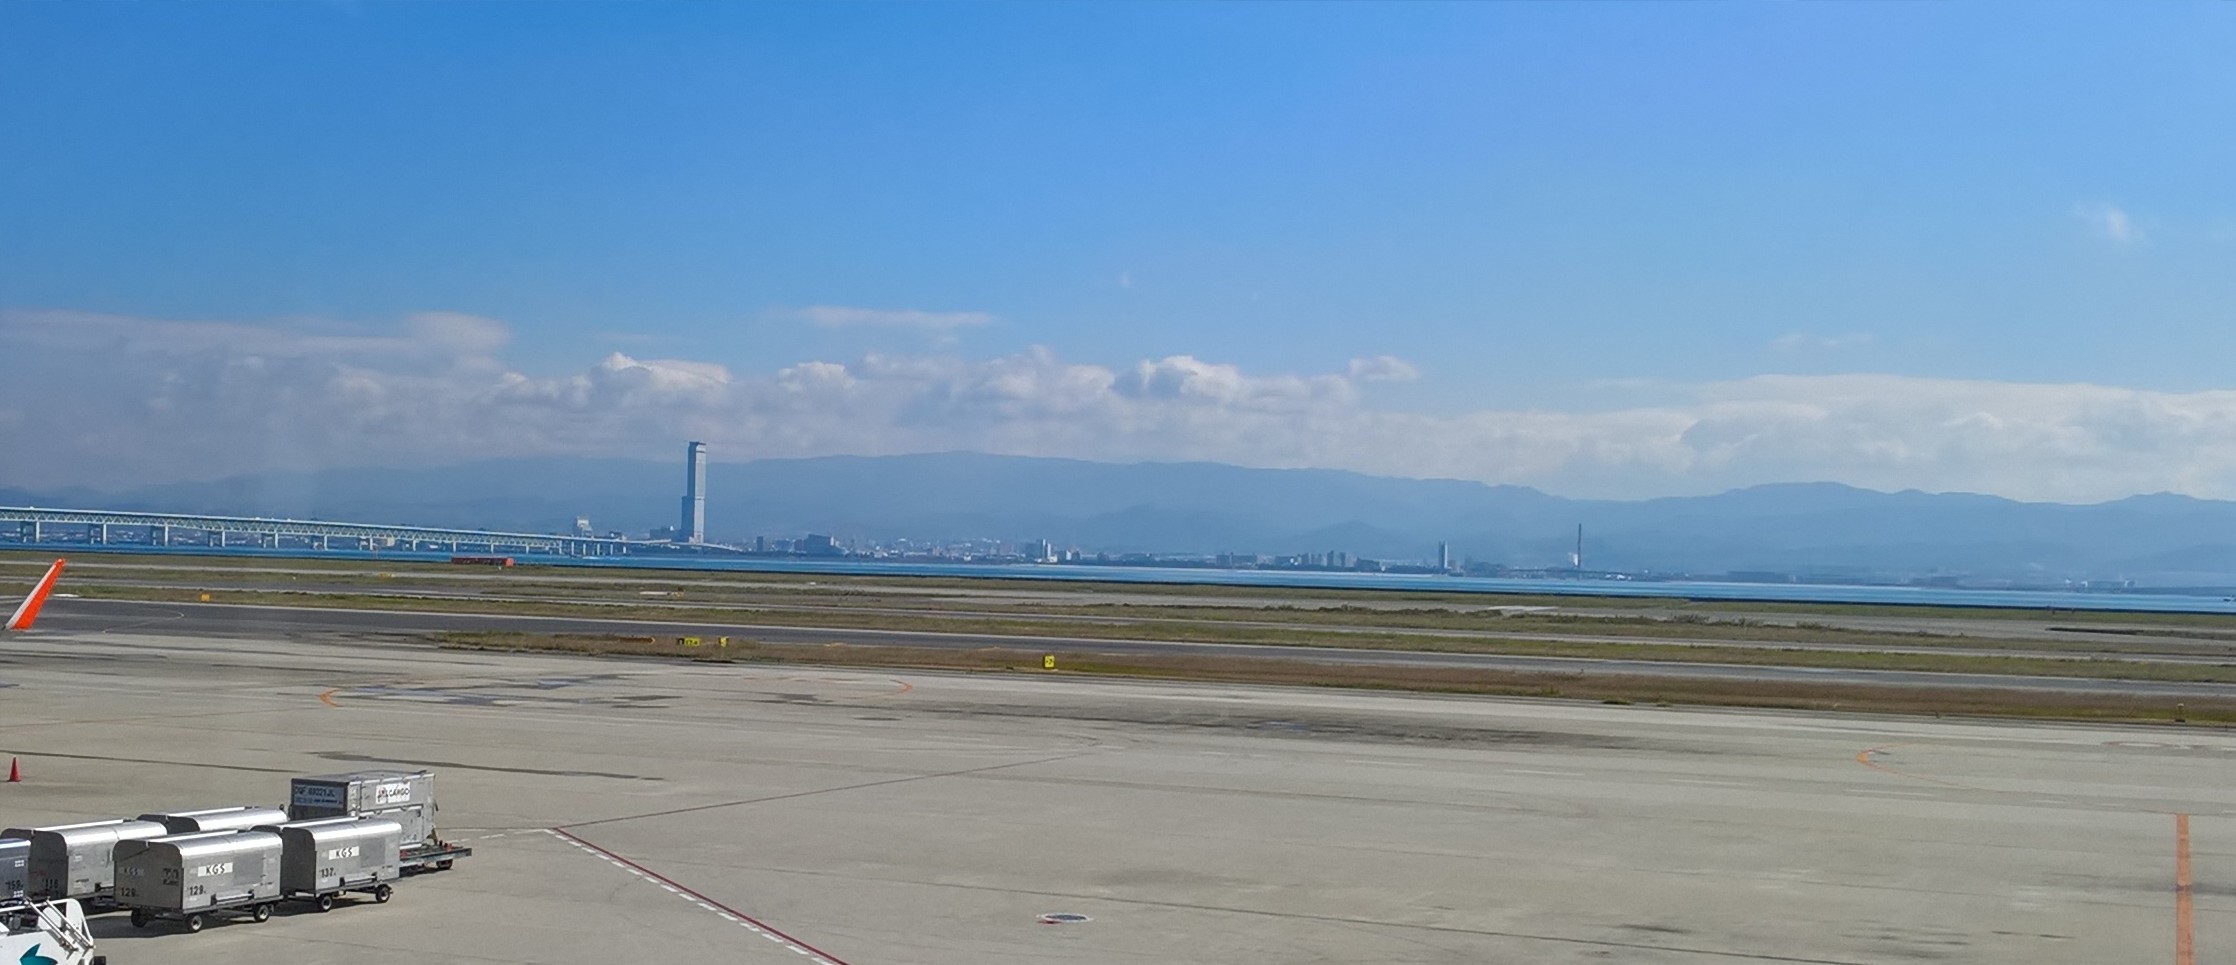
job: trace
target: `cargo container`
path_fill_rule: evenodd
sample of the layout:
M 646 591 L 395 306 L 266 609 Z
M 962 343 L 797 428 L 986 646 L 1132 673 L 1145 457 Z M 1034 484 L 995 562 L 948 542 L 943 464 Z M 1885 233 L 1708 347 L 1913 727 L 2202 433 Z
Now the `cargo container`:
M 262 826 L 285 823 L 289 818 L 286 812 L 275 808 L 252 806 L 231 806 L 227 807 L 187 811 L 143 814 L 138 819 L 163 824 L 171 836 L 214 831 L 249 830 Z
M 471 849 L 451 845 L 436 836 L 436 806 L 432 771 L 370 770 L 350 773 L 295 778 L 291 781 L 289 816 L 295 822 L 333 817 L 382 818 L 396 822 L 402 829 L 399 843 L 401 864 L 405 872 L 448 869 L 455 859 L 471 855 Z
M 28 840 L 26 894 L 30 898 L 91 900 L 97 905 L 108 900 L 113 885 L 114 851 L 121 842 L 144 840 L 164 836 L 167 832 L 163 825 L 145 821 L 115 819 L 104 821 L 0 832 L 0 837 Z
M 402 828 L 401 847 L 408 850 L 433 838 L 435 803 L 432 771 L 371 771 L 294 778 L 291 784 L 288 818 L 297 822 L 321 818 L 378 816 L 396 821 Z
M 27 873 L 29 842 L 23 839 L 0 839 L 0 906 L 23 900 L 27 890 Z
M 313 902 L 320 912 L 331 910 L 338 895 L 348 892 L 370 893 L 376 902 L 388 902 L 393 891 L 388 883 L 402 876 L 399 862 L 401 826 L 396 821 L 380 818 L 357 819 L 344 817 L 295 822 L 257 829 L 278 834 L 282 842 L 281 884 L 283 897 Z
M 115 851 L 116 905 L 131 909 L 131 922 L 141 928 L 158 919 L 180 920 L 191 933 L 201 931 L 211 913 L 226 912 L 247 915 L 260 922 L 268 920 L 281 892 L 281 838 L 275 833 L 256 831 L 220 831 L 161 837 L 120 843 Z

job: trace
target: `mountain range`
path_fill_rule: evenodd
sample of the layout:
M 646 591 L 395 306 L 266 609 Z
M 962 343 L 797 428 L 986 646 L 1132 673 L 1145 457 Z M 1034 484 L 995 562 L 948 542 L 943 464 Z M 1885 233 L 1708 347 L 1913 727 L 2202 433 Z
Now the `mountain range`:
M 1456 557 L 1521 567 L 1564 567 L 1580 524 L 1587 569 L 1705 574 L 1762 570 L 1822 577 L 1945 575 L 2014 580 L 2129 579 L 2147 584 L 2220 585 L 2236 583 L 2236 503 L 2160 493 L 2089 505 L 2030 503 L 1977 494 L 1873 491 L 1829 483 L 1765 485 L 1708 496 L 1626 501 L 1569 499 L 1524 487 L 1381 477 L 1340 471 L 1255 469 L 1209 463 L 1107 463 L 960 453 L 779 459 L 709 466 L 709 537 L 720 542 L 820 532 L 845 540 L 1041 539 L 1091 552 L 1258 553 L 1342 552 L 1385 560 L 1432 560 L 1443 541 Z M 0 504 L 294 517 L 540 532 L 564 531 L 585 515 L 600 529 L 638 534 L 674 521 L 683 478 L 680 464 L 611 459 L 539 458 L 491 460 L 437 468 L 261 472 L 219 480 L 104 491 L 85 489 L 39 492 L 0 488 Z

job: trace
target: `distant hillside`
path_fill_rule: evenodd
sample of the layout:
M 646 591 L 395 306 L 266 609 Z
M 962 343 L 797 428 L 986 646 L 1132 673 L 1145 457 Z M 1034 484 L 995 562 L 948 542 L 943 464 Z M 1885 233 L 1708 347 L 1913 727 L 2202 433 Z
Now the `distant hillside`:
M 2027 503 L 1971 494 L 1881 493 L 1832 484 L 1767 485 L 1710 496 L 1626 502 L 1564 499 L 1526 488 L 1444 480 L 1407 480 L 1323 470 L 1260 470 L 1213 464 L 1118 464 L 953 453 L 886 457 L 837 457 L 713 465 L 710 474 L 709 531 L 721 541 L 822 532 L 854 539 L 1043 539 L 1096 551 L 1288 553 L 1337 550 L 1382 559 L 1428 559 L 1441 539 L 1460 557 L 1530 567 L 1564 564 L 1578 523 L 1585 526 L 1587 567 L 1713 573 L 1760 570 L 1821 574 L 1946 573 L 1995 578 L 2118 578 L 2194 584 L 2236 584 L 2236 504 L 2157 494 L 2086 506 Z M 672 522 L 681 482 L 681 465 L 623 460 L 522 459 L 419 470 L 374 469 L 263 473 L 207 483 L 168 485 L 109 493 L 0 491 L 0 503 L 279 516 L 556 531 L 586 514 L 599 529 L 638 533 Z

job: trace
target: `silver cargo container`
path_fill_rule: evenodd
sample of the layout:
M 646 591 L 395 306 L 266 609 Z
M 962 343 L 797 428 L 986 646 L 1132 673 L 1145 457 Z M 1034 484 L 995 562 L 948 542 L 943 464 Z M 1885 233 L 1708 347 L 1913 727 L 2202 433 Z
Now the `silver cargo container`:
M 321 911 L 332 908 L 334 894 L 347 891 L 369 891 L 380 901 L 388 900 L 387 884 L 401 877 L 399 858 L 401 825 L 386 818 L 331 818 L 289 823 L 261 829 L 279 834 L 282 841 L 281 890 L 287 897 L 315 899 Z
M 177 835 L 215 831 L 248 830 L 264 826 L 285 823 L 289 818 L 285 812 L 275 808 L 252 806 L 232 806 L 228 807 L 141 815 L 139 820 L 159 823 L 167 827 L 169 835 Z
M 0 832 L 0 837 L 28 840 L 26 890 L 29 897 L 47 899 L 106 897 L 113 884 L 113 854 L 118 843 L 160 837 L 167 833 L 161 824 L 143 821 L 115 819 L 105 821 Z
M 293 778 L 291 785 L 289 816 L 294 822 L 331 817 L 380 817 L 398 822 L 402 829 L 400 845 L 404 851 L 416 850 L 433 841 L 436 829 L 432 771 L 371 770 L 351 773 Z
M 116 904 L 134 910 L 133 923 L 144 925 L 150 917 L 185 918 L 190 930 L 200 930 L 202 913 L 225 909 L 251 909 L 257 920 L 265 920 L 280 894 L 281 839 L 277 834 L 257 831 L 224 831 L 171 836 L 119 843 L 115 852 Z
M 0 839 L 0 905 L 22 899 L 27 889 L 27 872 L 29 841 L 21 839 Z

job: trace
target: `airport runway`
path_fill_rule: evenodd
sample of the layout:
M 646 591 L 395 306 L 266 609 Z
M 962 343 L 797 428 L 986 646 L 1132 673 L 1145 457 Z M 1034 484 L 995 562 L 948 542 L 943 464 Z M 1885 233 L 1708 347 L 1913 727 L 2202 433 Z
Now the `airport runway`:
M 141 630 L 181 636 L 250 637 L 298 634 L 424 634 L 449 630 L 719 637 L 728 636 L 776 644 L 851 644 L 966 649 L 997 647 L 1070 653 L 1169 654 L 1308 661 L 1335 664 L 1466 668 L 1543 673 L 1595 673 L 1680 679 L 1824 683 L 2202 698 L 2236 696 L 2236 684 L 1986 674 L 1895 671 L 1359 649 L 878 630 L 526 616 L 216 604 L 182 604 L 60 598 L 51 602 L 40 624 L 61 631 Z
M 115 917 L 102 920 L 103 949 L 117 965 L 297 965 L 811 961 L 849 965 L 1388 962 L 1393 963 L 2172 963 L 2229 961 L 2236 944 L 2236 735 L 2211 730 L 2035 725 L 1674 709 L 997 675 L 890 674 L 448 651 L 376 635 L 303 632 L 161 635 L 151 628 L 65 629 L 0 641 L 0 753 L 23 758 L 27 782 L 0 786 L 0 822 L 36 824 L 282 797 L 288 775 L 384 765 L 435 767 L 447 832 L 481 849 L 454 871 L 404 882 L 394 902 L 181 932 L 137 932 Z M 1079 924 L 1039 924 L 1048 912 L 1086 915 Z
M 1802 623 L 1872 633 L 2027 638 L 2058 642 L 2151 643 L 2181 649 L 2225 648 L 2236 641 L 2236 629 L 2208 624 L 2155 624 L 2123 611 L 1981 611 L 1976 615 L 1953 615 L 1950 608 L 1885 606 L 1866 614 L 1748 607 L 1743 603 L 1717 601 L 1705 610 L 1680 597 L 1610 599 L 1590 596 L 1529 595 L 1532 605 L 1518 607 L 1500 602 L 1514 597 L 1398 591 L 1324 594 L 1303 587 L 1259 595 L 1235 592 L 1182 594 L 1153 584 L 1052 584 L 1031 586 L 989 579 L 969 587 L 924 580 L 836 578 L 824 581 L 772 580 L 752 574 L 697 571 L 604 571 L 589 575 L 544 569 L 509 571 L 451 567 L 410 569 L 395 573 L 394 586 L 415 592 L 489 599 L 503 596 L 499 587 L 524 585 L 616 590 L 625 598 L 640 589 L 706 589 L 727 593 L 768 591 L 770 603 L 802 599 L 798 593 L 820 587 L 837 597 L 860 596 L 979 602 L 1006 607 L 1005 613 L 1030 612 L 1033 607 L 1116 606 L 1307 610 L 1337 608 L 1394 611 L 1440 610 L 1467 614 L 1512 609 L 1591 618 L 1670 618 L 1688 614 L 1717 620 L 1749 620 L 1772 625 Z M 138 557 L 123 562 L 92 557 L 72 561 L 73 574 L 114 585 L 349 593 L 378 589 L 382 584 L 338 581 L 337 576 L 364 577 L 380 570 L 285 566 L 282 561 L 217 569 L 158 558 Z M 0 570 L 14 570 L 26 582 L 37 575 L 45 557 L 0 559 Z M 178 578 L 146 578 L 147 573 L 178 573 Z
M 1097 600 L 1073 600 L 1068 606 L 1104 604 L 1112 610 L 1095 614 L 1039 612 L 1031 603 L 1012 609 L 937 609 L 886 602 L 870 605 L 848 605 L 851 594 L 833 594 L 828 602 L 802 603 L 797 595 L 779 595 L 742 602 L 711 601 L 697 595 L 685 601 L 692 609 L 712 613 L 732 612 L 745 620 L 791 617 L 808 621 L 866 615 L 883 619 L 916 619 L 946 623 L 971 620 L 1016 621 L 1076 626 L 1089 635 L 1095 627 L 1139 625 L 1145 618 L 1169 625 L 1378 636 L 1399 632 L 1419 637 L 1464 640 L 1493 636 L 1499 640 L 1822 651 L 2009 658 L 2082 659 L 2217 666 L 2236 662 L 2236 637 L 2176 636 L 2152 627 L 2096 628 L 2022 625 L 2007 634 L 2001 620 L 1977 618 L 1952 631 L 1947 620 L 1883 620 L 1872 632 L 1886 635 L 1873 642 L 1830 642 L 1796 633 L 1795 638 L 1718 638 L 1714 625 L 1702 625 L 1693 637 L 1615 633 L 1583 622 L 1553 633 L 1532 622 L 1458 629 L 1281 620 L 1281 610 L 1257 614 L 1228 605 L 1220 618 L 1148 616 L 1127 609 L 1143 605 L 1132 597 L 1116 605 Z M 634 591 L 561 595 L 510 593 L 485 587 L 398 586 L 333 583 L 249 582 L 224 584 L 225 589 L 269 593 L 377 597 L 413 606 L 412 601 L 470 601 L 481 606 L 560 605 L 593 610 L 643 606 L 652 601 Z M 190 592 L 211 588 L 210 582 L 99 580 L 100 586 Z M 1562 617 L 1586 616 L 1567 607 L 1510 608 L 1538 612 L 1558 610 Z M 1596 616 L 1638 619 L 1637 615 L 1600 612 Z M 2197 628 L 2176 627 L 2177 631 L 2198 634 Z M 1474 613 L 1501 609 L 1479 606 Z

